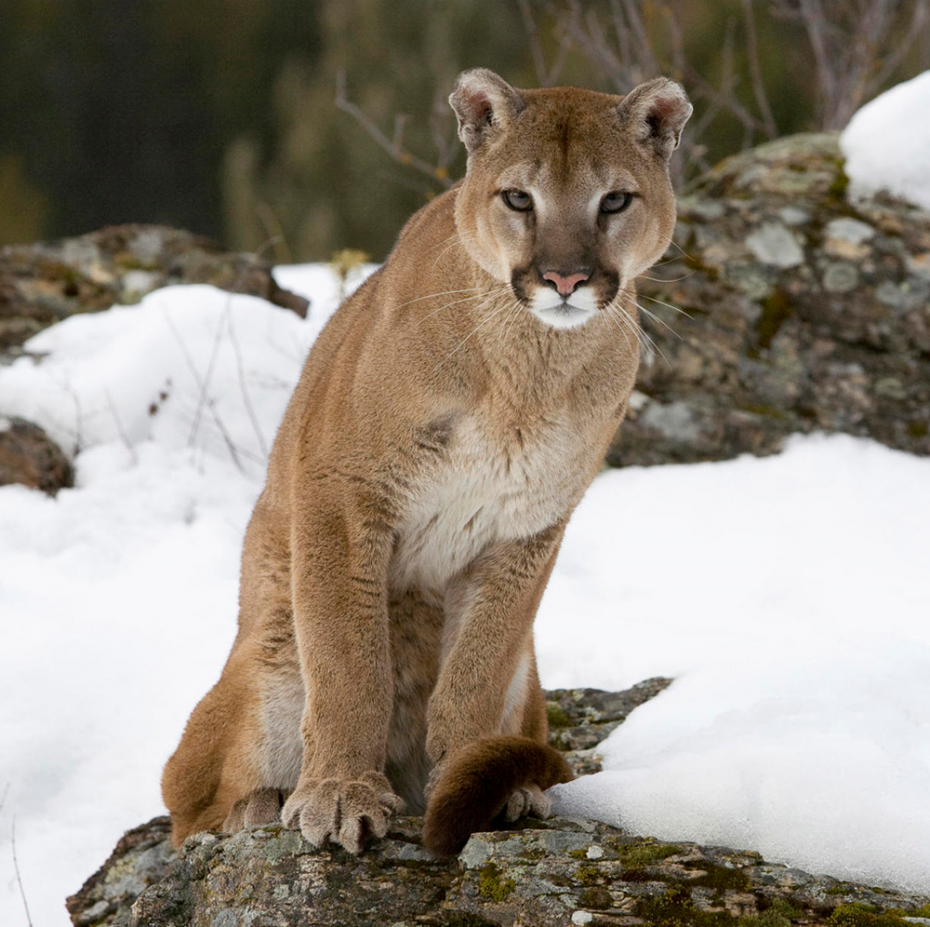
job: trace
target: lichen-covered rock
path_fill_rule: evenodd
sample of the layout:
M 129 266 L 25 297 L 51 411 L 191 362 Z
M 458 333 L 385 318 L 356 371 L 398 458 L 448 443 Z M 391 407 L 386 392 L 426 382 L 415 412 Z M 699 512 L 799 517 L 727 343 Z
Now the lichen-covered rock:
M 398 818 L 384 840 L 376 841 L 358 858 L 336 848 L 313 849 L 297 832 L 269 826 L 227 837 L 204 833 L 188 840 L 177 857 L 168 847 L 163 817 L 128 834 L 102 871 L 67 903 L 74 924 L 144 927 L 398 927 L 483 927 L 527 925 L 546 927 L 653 924 L 668 927 L 791 927 L 792 923 L 838 927 L 909 927 L 907 920 L 930 916 L 930 898 L 904 895 L 812 875 L 765 862 L 758 854 L 633 837 L 601 823 L 567 820 L 536 821 L 519 830 L 474 835 L 457 860 L 433 860 L 420 842 L 420 819 Z M 163 876 L 129 904 L 118 903 L 106 887 L 129 884 L 136 867 L 146 866 L 138 881 L 149 880 L 156 855 L 163 866 Z
M 679 223 L 666 260 L 639 280 L 643 327 L 656 349 L 653 361 L 643 361 L 627 419 L 607 455 L 613 465 L 698 461 L 777 452 L 788 435 L 819 430 L 865 436 L 913 453 L 930 455 L 930 212 L 883 195 L 851 202 L 836 135 L 820 134 L 788 137 L 733 156 L 703 177 L 679 202 Z M 135 225 L 106 229 L 76 239 L 0 249 L 0 354 L 14 352 L 29 336 L 68 315 L 137 300 L 151 290 L 167 284 L 200 282 L 260 296 L 305 314 L 306 301 L 276 287 L 268 264 L 252 255 L 225 253 L 206 239 L 177 230 Z
M 17 417 L 6 418 L 0 415 L 0 485 L 18 483 L 54 495 L 59 489 L 73 486 L 74 472 L 71 463 L 59 446 L 51 439 L 41 427 Z
M 135 900 L 149 887 L 161 881 L 179 857 L 170 844 L 170 818 L 158 817 L 125 833 L 117 844 L 108 860 L 88 879 L 77 893 L 66 900 L 66 907 L 76 927 L 95 927 L 100 924 L 109 927 L 124 927 L 129 923 L 130 909 Z
M 635 708 L 657 695 L 671 684 L 671 679 L 656 677 L 641 682 L 622 692 L 608 692 L 596 689 L 550 690 L 547 694 L 547 713 L 549 724 L 549 740 L 552 746 L 564 751 L 576 775 L 586 775 L 601 771 L 601 757 L 596 748 Z
M 887 445 L 921 455 L 930 454 L 930 212 L 885 196 L 850 202 L 836 135 L 824 134 L 784 138 L 725 160 L 679 200 L 679 223 L 665 262 L 638 281 L 644 328 L 657 354 L 642 366 L 628 416 L 607 457 L 615 465 L 726 459 L 745 452 L 760 455 L 778 452 L 788 435 L 818 430 L 870 437 Z
M 422 847 L 420 818 L 402 817 L 394 820 L 388 834 L 356 858 L 338 848 L 313 849 L 297 831 L 268 826 L 226 837 L 210 833 L 192 836 L 177 854 L 170 846 L 168 818 L 158 818 L 126 834 L 105 864 L 66 905 L 76 927 L 368 927 L 535 927 L 660 925 L 666 927 L 791 927 L 792 923 L 836 927 L 919 927 L 921 918 L 930 919 L 930 899 L 840 882 L 765 862 L 758 854 L 636 837 L 603 824 L 578 820 L 526 820 L 510 831 L 473 835 L 457 860 L 436 860 Z M 663 690 L 670 680 L 652 679 L 619 694 L 589 689 L 548 692 L 550 715 L 555 717 L 551 741 L 563 741 L 588 763 L 596 765 L 595 745 L 635 707 Z
M 277 286 L 271 273 L 271 264 L 252 254 L 230 254 L 205 237 L 165 227 L 148 225 L 114 226 L 73 239 L 0 248 L 0 351 L 12 353 L 36 332 L 75 313 L 99 311 L 118 303 L 133 304 L 154 289 L 171 284 L 207 283 L 234 292 L 255 295 L 306 316 L 308 301 Z

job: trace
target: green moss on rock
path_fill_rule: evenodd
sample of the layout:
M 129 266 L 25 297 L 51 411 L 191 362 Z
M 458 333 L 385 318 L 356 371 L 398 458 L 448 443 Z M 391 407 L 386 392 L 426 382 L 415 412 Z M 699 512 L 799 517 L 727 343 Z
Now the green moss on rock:
M 599 909 L 603 910 L 611 907 L 613 903 L 612 897 L 607 889 L 603 886 L 594 886 L 586 888 L 582 891 L 579 897 L 580 905 L 585 908 Z
M 499 867 L 494 862 L 489 862 L 480 870 L 479 885 L 479 894 L 483 897 L 498 903 L 503 901 L 515 890 L 515 884 L 513 880 L 503 876 Z
M 775 899 L 769 908 L 758 914 L 740 917 L 737 921 L 737 927 L 791 927 L 792 921 L 800 919 L 804 916 L 804 912 L 782 899 Z
M 839 905 L 830 915 L 828 922 L 833 927 L 904 927 L 900 911 L 881 912 L 873 906 L 859 903 Z
M 701 911 L 696 908 L 692 899 L 690 889 L 680 885 L 670 887 L 661 897 L 641 899 L 636 906 L 635 914 L 653 927 L 733 927 L 734 919 L 729 913 L 722 911 Z
M 841 200 L 845 199 L 850 182 L 849 178 L 845 171 L 845 159 L 838 159 L 836 173 L 833 181 L 827 191 L 827 197 L 834 199 Z
M 650 864 L 667 858 L 681 852 L 681 848 L 675 845 L 657 844 L 634 844 L 617 847 L 620 859 L 625 868 L 635 869 L 642 868 Z
M 602 874 L 596 865 L 584 864 L 579 866 L 576 872 L 577 881 L 581 884 L 586 886 L 598 883 L 602 880 Z
M 759 350 L 767 349 L 785 321 L 791 316 L 793 310 L 787 294 L 780 288 L 775 288 L 761 303 L 762 312 L 757 323 L 757 344 Z
M 729 891 L 747 892 L 752 885 L 745 872 L 737 868 L 732 869 L 724 866 L 719 866 L 703 860 L 698 862 L 684 864 L 688 870 L 700 870 L 703 874 L 690 881 L 691 885 L 710 888 L 718 892 Z
M 573 722 L 568 713 L 556 702 L 552 701 L 548 701 L 546 705 L 547 718 L 550 727 L 555 728 L 562 728 L 572 726 Z

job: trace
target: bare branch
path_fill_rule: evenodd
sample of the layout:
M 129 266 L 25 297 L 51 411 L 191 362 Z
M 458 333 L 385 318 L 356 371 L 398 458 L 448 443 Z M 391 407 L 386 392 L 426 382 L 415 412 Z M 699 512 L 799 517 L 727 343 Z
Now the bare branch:
M 838 129 L 844 127 L 855 111 L 890 79 L 916 42 L 920 48 L 927 45 L 925 33 L 930 22 L 930 8 L 926 0 L 913 0 L 908 25 L 898 27 L 899 15 L 904 8 L 901 0 L 791 0 L 773 0 L 771 7 L 773 14 L 783 19 L 799 22 L 804 31 L 813 56 L 817 80 L 818 126 L 823 129 Z
M 337 73 L 335 102 L 337 107 L 353 117 L 378 144 L 398 163 L 409 166 L 427 175 L 445 187 L 453 185 L 443 165 L 433 165 L 405 149 L 403 145 L 403 131 L 407 117 L 401 115 L 395 116 L 394 139 L 389 139 L 364 113 L 361 109 L 350 101 L 346 94 L 346 78 L 344 70 Z
M 133 465 L 134 466 L 138 465 L 138 455 L 124 428 L 117 408 L 113 400 L 108 388 L 105 393 L 108 406 L 116 425 L 118 435 L 128 451 Z
M 897 35 L 902 37 L 887 56 L 885 61 L 866 90 L 869 97 L 887 81 L 891 78 L 906 56 L 922 36 L 923 40 L 918 47 L 922 48 L 924 55 L 924 61 L 920 71 L 925 70 L 930 63 L 930 36 L 921 34 L 928 32 L 930 25 L 930 2 L 926 0 L 915 0 L 911 13 L 910 21 Z
M 778 137 L 778 129 L 769 102 L 761 72 L 755 23 L 752 0 L 742 0 L 743 11 L 746 28 L 748 66 L 750 73 L 754 97 L 762 117 L 762 122 L 765 134 L 772 139 Z
M 454 120 L 450 118 L 450 109 L 447 102 L 447 95 L 445 89 L 438 87 L 434 93 L 433 102 L 430 118 L 430 130 L 434 146 L 437 151 L 436 174 L 448 178 L 449 174 L 449 167 L 459 151 Z
M 268 459 L 268 448 L 260 424 L 258 417 L 251 402 L 251 398 L 246 379 L 245 368 L 240 345 L 234 325 L 231 308 L 232 294 L 227 298 L 226 315 L 231 344 L 235 357 L 240 391 L 247 414 L 258 442 L 262 457 Z
M 28 927 L 33 927 L 30 912 L 19 869 L 16 848 L 16 832 L 15 827 L 16 821 L 14 816 L 12 823 L 12 856 L 14 867 L 15 875 L 21 898 L 24 906 Z
M 517 4 L 528 40 L 530 55 L 534 65 L 538 85 L 544 87 L 552 86 L 557 82 L 564 66 L 569 47 L 565 41 L 559 41 L 555 57 L 551 66 L 547 66 L 545 52 L 540 35 L 539 25 L 534 10 L 534 6 L 538 8 L 539 4 L 534 4 L 529 0 L 516 0 Z M 551 12 L 552 5 L 547 3 L 546 8 L 547 12 Z
M 288 264 L 293 263 L 293 257 L 282 226 L 274 209 L 264 200 L 254 197 L 254 210 L 262 224 L 268 237 L 254 253 L 259 256 L 269 247 L 274 248 L 277 263 Z M 242 274 L 236 284 L 237 290 L 242 281 Z
M 206 377 L 201 377 L 185 342 L 169 314 L 165 311 L 164 318 L 176 339 L 189 370 L 199 390 L 199 397 L 188 445 L 193 447 L 200 425 L 200 421 L 204 407 L 208 409 L 234 464 L 242 472 L 246 472 L 240 457 L 245 456 L 259 463 L 265 462 L 256 456 L 236 446 L 216 410 L 214 401 L 208 397 L 207 392 L 214 367 L 223 321 L 218 329 L 213 351 L 208 366 Z
M 535 69 L 538 85 L 547 87 L 548 72 L 545 62 L 545 58 L 538 32 L 538 27 L 529 0 L 517 0 L 517 4 L 528 40 L 530 53 Z

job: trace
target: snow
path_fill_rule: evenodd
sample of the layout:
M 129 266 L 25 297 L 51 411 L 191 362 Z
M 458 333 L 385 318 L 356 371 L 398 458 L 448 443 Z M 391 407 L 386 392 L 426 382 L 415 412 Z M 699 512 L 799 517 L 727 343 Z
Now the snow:
M 758 850 L 773 861 L 904 889 L 930 891 L 930 593 L 925 577 L 930 555 L 930 463 L 858 439 L 817 436 L 793 442 L 778 458 L 607 472 L 600 475 L 572 521 L 536 625 L 543 685 L 623 688 L 652 675 L 675 676 L 674 685 L 634 714 L 605 744 L 607 772 L 557 789 L 558 809 L 593 814 L 643 833 Z M 139 305 L 70 318 L 29 342 L 44 361 L 23 359 L 0 371 L 0 411 L 36 419 L 76 454 L 77 486 L 52 499 L 19 486 L 0 487 L 0 925 L 27 924 L 13 868 L 12 828 L 20 873 L 35 927 L 67 925 L 63 902 L 104 859 L 124 830 L 162 812 L 158 777 L 192 707 L 216 679 L 234 635 L 240 542 L 263 476 L 261 465 L 307 350 L 337 301 L 337 283 L 327 267 L 309 266 L 276 270 L 279 283 L 314 300 L 308 320 L 255 299 L 196 286 L 155 291 Z
M 845 170 L 851 182 L 850 194 L 858 196 L 884 190 L 930 210 L 930 71 L 926 71 L 912 79 L 897 85 L 863 106 L 852 118 L 840 137 L 840 147 L 846 159 Z
M 582 659 L 588 684 L 611 688 L 657 674 L 677 677 L 671 688 L 635 712 L 604 744 L 606 772 L 556 789 L 559 812 L 589 816 L 660 837 L 755 849 L 769 859 L 847 879 L 930 891 L 930 596 L 925 579 L 930 546 L 930 462 L 841 436 L 795 441 L 781 457 L 763 460 L 607 473 L 596 482 L 568 530 L 565 551 L 538 618 L 541 670 L 547 685 L 578 683 L 560 654 L 575 651 Z M 584 615 L 584 653 L 558 619 L 572 610 Z M 617 534 L 620 515 L 635 528 L 625 540 Z M 622 639 L 621 651 L 604 644 Z

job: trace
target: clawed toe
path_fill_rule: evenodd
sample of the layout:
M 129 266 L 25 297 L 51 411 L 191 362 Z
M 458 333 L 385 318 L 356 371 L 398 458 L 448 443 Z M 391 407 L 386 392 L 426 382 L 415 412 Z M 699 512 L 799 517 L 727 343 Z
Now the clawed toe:
M 281 816 L 288 827 L 299 827 L 306 840 L 316 847 L 320 847 L 328 840 L 342 846 L 350 853 L 357 854 L 361 852 L 367 839 L 383 837 L 387 832 L 390 814 L 403 810 L 404 803 L 391 789 L 385 777 L 377 773 L 366 773 L 357 780 L 348 781 L 333 779 L 313 780 L 299 787 L 285 805 Z

